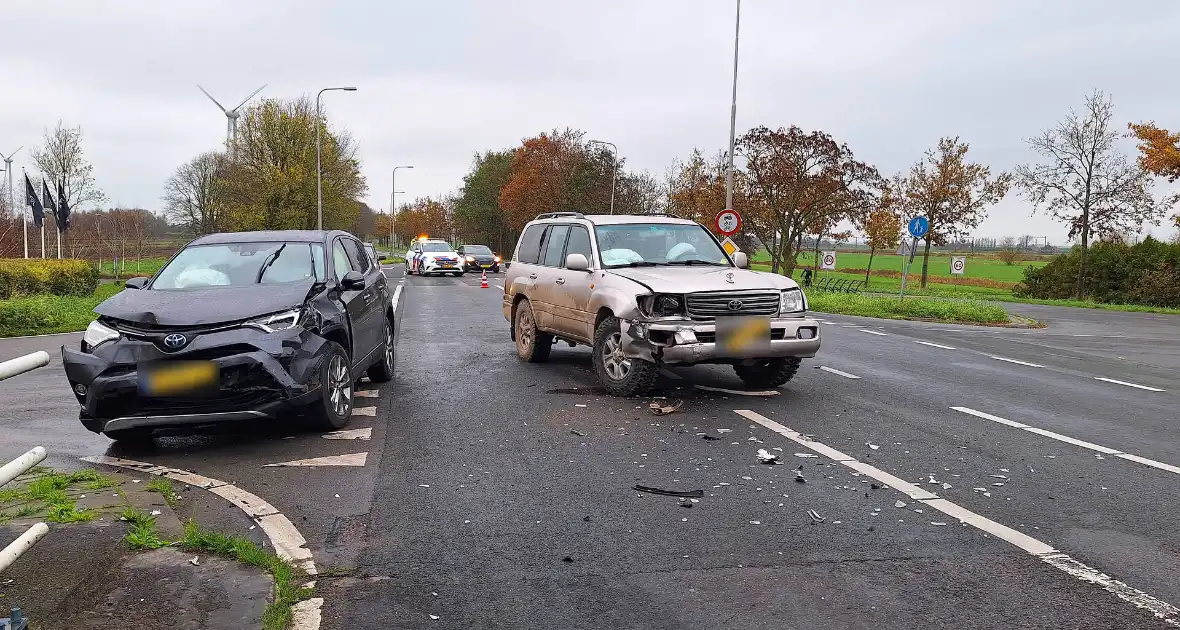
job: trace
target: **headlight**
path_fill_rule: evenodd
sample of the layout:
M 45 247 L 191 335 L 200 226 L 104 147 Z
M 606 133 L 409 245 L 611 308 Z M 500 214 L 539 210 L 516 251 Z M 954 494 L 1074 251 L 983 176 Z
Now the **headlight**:
M 89 324 L 84 334 L 83 341 L 88 352 L 89 351 L 106 342 L 117 340 L 120 336 L 119 332 L 95 320 Z
M 684 300 L 682 295 L 670 294 L 654 294 L 656 295 L 642 296 L 638 301 L 642 311 L 651 316 L 660 317 L 682 315 L 684 314 Z
M 475 262 L 475 258 L 476 257 L 469 255 L 465 257 L 465 260 L 468 262 Z
M 275 314 L 265 316 L 248 321 L 244 325 L 258 329 L 268 333 L 289 329 L 299 324 L 301 316 L 301 310 L 296 309 Z
M 806 308 L 804 296 L 800 289 L 795 288 L 783 291 L 781 295 L 780 308 L 780 313 L 792 313 L 803 312 Z

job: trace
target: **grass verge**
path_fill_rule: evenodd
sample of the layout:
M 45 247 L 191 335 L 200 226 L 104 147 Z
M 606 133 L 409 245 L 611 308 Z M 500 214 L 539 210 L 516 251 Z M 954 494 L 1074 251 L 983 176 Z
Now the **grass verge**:
M 956 323 L 985 324 L 1006 324 L 1010 321 L 1007 312 L 1000 306 L 974 300 L 943 300 L 923 298 L 913 299 L 902 299 L 886 297 L 814 291 L 808 294 L 810 310 L 819 312 L 890 319 L 907 319 Z
M 148 492 L 153 492 L 161 494 L 168 506 L 173 509 L 176 509 L 176 504 L 180 501 L 180 496 L 174 489 L 171 479 L 163 477 L 157 477 L 146 483 L 145 490 Z
M 95 317 L 93 310 L 98 304 L 122 290 L 122 286 L 108 283 L 99 285 L 92 295 L 84 297 L 44 295 L 9 299 L 0 301 L 0 337 L 6 337 L 83 331 Z
M 168 543 L 159 537 L 156 527 L 156 517 L 131 507 L 127 507 L 120 517 L 128 523 L 128 530 L 125 539 L 130 548 L 136 550 L 145 550 L 156 549 L 167 545 Z
M 11 488 L 0 490 L 0 507 L 17 509 L 0 513 L 0 522 L 34 515 L 43 512 L 47 521 L 57 523 L 83 522 L 92 520 L 98 515 L 94 510 L 79 509 L 75 500 L 70 497 L 68 490 L 102 490 L 119 484 L 93 470 L 83 470 L 70 473 L 63 473 L 39 468 L 24 488 Z

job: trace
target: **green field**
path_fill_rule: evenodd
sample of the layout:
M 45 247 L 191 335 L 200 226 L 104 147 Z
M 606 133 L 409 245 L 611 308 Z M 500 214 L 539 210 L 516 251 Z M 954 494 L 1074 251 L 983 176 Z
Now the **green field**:
M 120 261 L 119 277 L 124 278 L 136 275 L 153 275 L 167 262 L 168 258 L 145 258 L 141 260 L 125 259 Z M 112 259 L 101 260 L 101 265 L 96 265 L 99 270 L 100 277 L 109 278 L 115 277 Z
M 967 256 L 965 272 L 961 277 L 986 279 L 1015 284 L 1023 279 L 1024 269 L 1029 266 L 1039 267 L 1047 264 L 1046 260 L 1038 260 L 1021 261 L 1010 266 L 997 259 L 984 257 L 983 255 Z M 878 253 L 873 258 L 872 271 L 894 271 L 900 273 L 903 269 L 906 257 L 890 253 L 886 254 Z M 837 257 L 837 271 L 844 269 L 867 269 L 869 262 L 869 253 L 838 252 Z M 929 276 L 952 277 L 950 271 L 951 257 L 947 255 L 935 255 L 931 254 L 929 268 Z M 814 261 L 814 252 L 801 252 L 798 257 L 799 264 L 810 267 Z M 753 263 L 770 263 L 769 254 L 764 250 L 760 250 L 753 258 Z M 922 259 L 920 253 L 914 260 L 910 274 L 921 274 Z

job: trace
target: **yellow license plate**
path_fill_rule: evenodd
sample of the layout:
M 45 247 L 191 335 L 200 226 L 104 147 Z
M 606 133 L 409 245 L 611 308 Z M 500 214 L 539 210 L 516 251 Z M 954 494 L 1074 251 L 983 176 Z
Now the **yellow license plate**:
M 138 382 L 140 392 L 145 395 L 162 397 L 211 395 L 217 392 L 220 378 L 218 365 L 210 361 L 166 361 L 141 364 L 138 369 Z
M 756 358 L 767 355 L 764 353 L 770 349 L 770 317 L 762 316 L 729 316 L 731 317 L 716 317 L 716 341 L 719 353 L 723 356 Z

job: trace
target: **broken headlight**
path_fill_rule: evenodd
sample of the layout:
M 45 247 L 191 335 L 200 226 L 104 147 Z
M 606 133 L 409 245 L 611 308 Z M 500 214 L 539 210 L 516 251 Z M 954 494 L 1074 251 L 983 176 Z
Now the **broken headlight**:
M 661 317 L 676 316 L 685 314 L 685 304 L 683 295 L 673 294 L 652 294 L 654 295 L 642 296 L 638 302 L 641 310 L 646 316 Z
M 294 327 L 299 324 L 302 319 L 302 309 L 295 309 L 253 319 L 245 323 L 245 326 L 254 328 L 269 333 L 289 329 Z
M 87 352 L 92 351 L 97 347 L 107 342 L 119 339 L 120 334 L 117 330 L 105 325 L 97 320 L 93 320 L 88 326 L 84 334 L 83 341 L 83 349 Z

